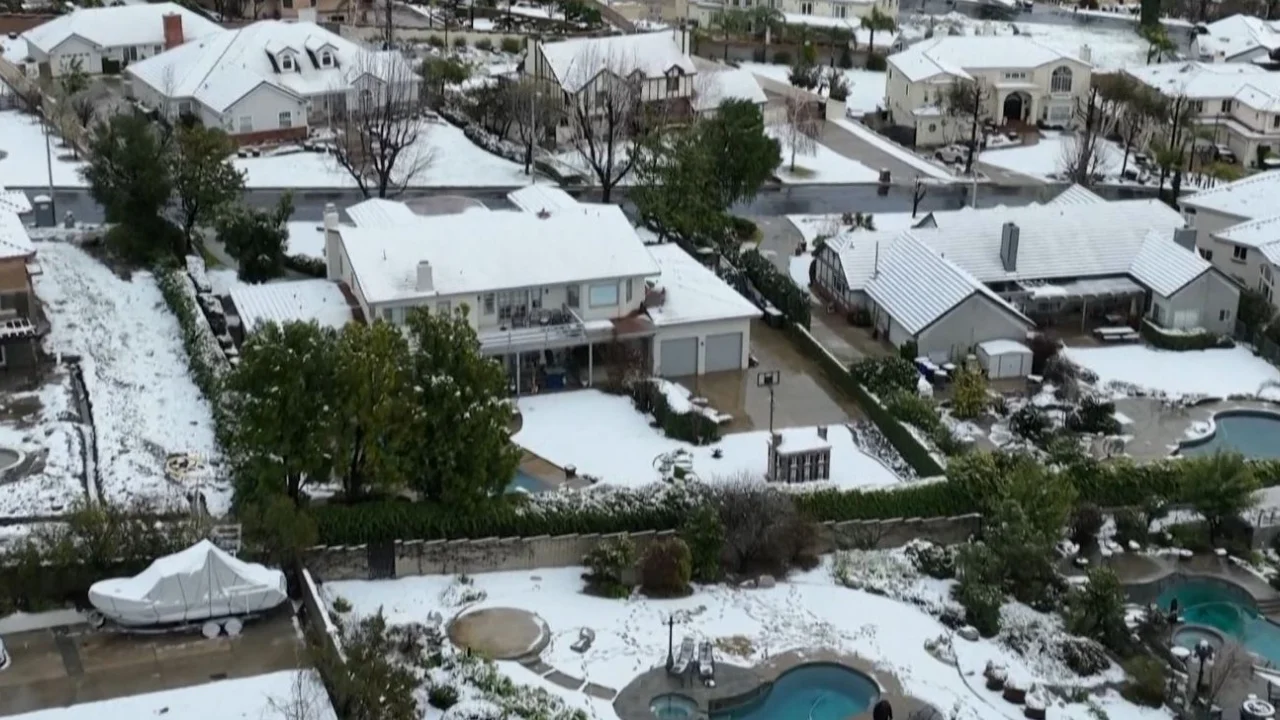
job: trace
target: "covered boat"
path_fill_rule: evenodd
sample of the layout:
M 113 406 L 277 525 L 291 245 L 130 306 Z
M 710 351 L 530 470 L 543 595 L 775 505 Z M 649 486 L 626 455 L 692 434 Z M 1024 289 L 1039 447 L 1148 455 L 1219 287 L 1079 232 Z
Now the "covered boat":
M 103 615 L 121 625 L 137 627 L 189 622 L 264 612 L 281 604 L 287 599 L 286 580 L 282 572 L 239 560 L 204 539 L 192 547 L 178 553 L 157 559 L 143 572 L 133 577 L 103 580 L 92 585 L 88 592 L 90 601 Z

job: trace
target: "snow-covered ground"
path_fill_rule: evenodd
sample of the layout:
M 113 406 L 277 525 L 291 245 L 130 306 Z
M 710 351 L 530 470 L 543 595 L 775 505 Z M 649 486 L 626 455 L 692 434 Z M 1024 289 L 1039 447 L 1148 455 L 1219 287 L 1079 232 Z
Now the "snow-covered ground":
M 1114 384 L 1109 389 L 1117 396 L 1132 395 L 1134 389 L 1164 393 L 1171 397 L 1199 395 L 1221 398 L 1237 395 L 1277 394 L 1275 387 L 1264 393 L 1266 382 L 1280 383 L 1280 370 L 1243 347 L 1178 352 L 1161 350 L 1143 345 L 1128 345 L 1120 347 L 1082 348 L 1065 348 L 1063 352 L 1069 360 L 1097 374 L 1099 387 Z
M 763 479 L 767 465 L 768 431 L 761 431 L 727 434 L 715 445 L 697 446 L 664 437 L 661 430 L 650 427 L 648 418 L 635 410 L 629 397 L 610 395 L 592 389 L 522 398 L 517 404 L 523 417 L 523 429 L 512 438 L 515 443 L 559 466 L 574 465 L 579 473 L 599 477 L 603 483 L 638 487 L 661 479 L 655 463 L 659 457 L 683 448 L 692 454 L 694 473 L 702 480 L 730 479 L 743 474 Z M 831 483 L 806 483 L 806 489 L 835 486 L 843 488 L 891 486 L 902 480 L 877 460 L 859 450 L 846 427 L 835 424 L 828 429 L 831 452 Z M 724 454 L 719 460 L 712 455 L 717 448 Z
M 273 720 L 277 718 L 305 718 L 309 720 L 336 720 L 336 714 L 318 677 L 312 671 L 290 670 L 243 678 L 223 680 L 166 691 L 123 697 L 111 700 L 79 704 L 12 716 L 10 720 L 142 720 L 146 718 L 170 718 L 174 720 Z M 287 713 L 280 708 L 291 708 Z
M 288 255 L 299 255 L 323 260 L 324 239 L 323 222 L 318 221 L 314 222 L 290 222 L 285 225 L 288 233 L 287 250 Z
M 783 161 L 776 172 L 779 179 L 785 184 L 833 184 L 875 182 L 878 178 L 878 173 L 857 161 L 844 156 L 819 143 L 815 144 L 812 154 L 797 152 L 795 156 L 795 173 L 791 169 L 791 151 L 784 142 L 781 150 Z M 770 129 L 769 133 L 775 137 L 780 137 L 776 130 Z
M 934 35 L 938 37 L 946 35 L 954 29 L 964 35 L 986 34 L 991 35 L 1026 35 L 1041 43 L 1062 53 L 1080 58 L 1086 45 L 1095 71 L 1114 71 L 1129 66 L 1146 64 L 1147 43 L 1132 29 L 1122 29 L 1094 26 L 1036 23 L 1033 16 L 1029 21 L 1004 22 L 975 19 L 956 13 L 935 18 Z M 921 33 L 928 28 L 927 20 L 920 19 L 903 23 L 907 33 Z
M 184 489 L 166 479 L 164 469 L 168 454 L 190 453 L 206 463 L 221 463 L 209 405 L 191 379 L 177 319 L 169 311 L 151 274 L 137 271 L 126 281 L 73 244 L 44 242 L 36 245 L 43 273 L 35 278 L 35 288 L 52 326 L 44 345 L 50 352 L 80 355 L 96 431 L 102 489 L 106 499 L 121 503 L 142 499 L 167 507 L 187 507 Z M 230 484 L 216 477 L 216 467 L 195 474 L 212 513 L 222 515 L 230 508 Z
M 41 125 L 34 116 L 14 110 L 0 112 L 0 185 L 12 187 L 46 187 L 49 183 L 49 164 L 47 160 L 45 135 Z M 51 137 L 53 184 L 58 187 L 85 187 L 88 183 L 79 175 L 79 169 L 84 163 L 58 157 L 69 155 L 70 150 L 58 146 L 58 138 Z
M 868 128 L 861 123 L 851 119 L 837 119 L 832 122 L 859 138 L 911 167 L 923 178 L 950 182 L 958 179 L 952 171 L 892 141 Z
M 799 214 L 786 216 L 810 246 L 819 236 L 832 237 L 846 229 L 842 220 L 842 214 Z M 923 211 L 913 218 L 910 213 L 872 213 L 872 221 L 876 231 L 908 230 L 925 217 L 928 213 Z
M 524 174 L 522 166 L 499 157 L 473 144 L 459 128 L 442 121 L 435 123 L 426 123 L 425 131 L 397 162 L 405 168 L 426 163 L 426 168 L 409 181 L 409 187 L 517 187 L 528 183 L 528 176 Z M 246 185 L 251 188 L 308 188 L 355 187 L 355 181 L 327 154 L 302 151 L 266 157 L 233 159 L 235 166 L 246 172 Z
M 0 448 L 17 451 L 39 460 L 32 465 L 29 473 L 14 472 L 12 478 L 7 478 L 0 494 L 0 517 L 47 516 L 65 513 L 78 500 L 87 499 L 82 477 L 84 469 L 83 443 L 79 424 L 73 420 L 77 412 L 69 373 L 59 368 L 44 386 L 33 392 L 6 394 L 1 402 L 5 419 L 0 422 Z
M 849 86 L 850 93 L 846 100 L 846 108 L 859 115 L 874 111 L 884 103 L 885 95 L 886 73 L 863 69 L 840 70 Z M 780 83 L 789 84 L 790 66 L 766 63 L 740 62 L 740 67 Z
M 830 555 L 816 570 L 797 574 L 769 589 L 743 589 L 724 585 L 700 587 L 687 599 L 655 600 L 638 595 L 620 600 L 584 596 L 581 567 L 471 575 L 467 592 L 482 591 L 486 597 L 467 608 L 510 607 L 533 611 L 547 623 L 552 638 L 541 659 L 557 670 L 620 691 L 640 673 L 661 665 L 667 655 L 666 621 L 674 616 L 676 640 L 687 635 L 728 642 L 737 655 L 717 649 L 717 662 L 749 666 L 787 651 L 820 648 L 871 660 L 878 672 L 894 675 L 906 693 L 939 708 L 944 716 L 961 720 L 1022 720 L 1022 709 L 981 688 L 981 674 L 989 661 L 1006 665 L 1011 677 L 1033 685 L 1052 684 L 1068 687 L 1094 687 L 1122 676 L 1117 667 L 1085 679 L 1073 674 L 1057 659 L 1056 642 L 1062 637 L 1060 621 L 1015 604 L 1004 607 L 1004 627 L 1019 634 L 1025 649 L 1021 655 L 995 641 L 965 642 L 909 598 L 934 611 L 947 604 L 948 583 L 918 577 L 900 552 L 852 553 L 847 566 L 851 575 L 884 593 L 850 589 L 836 582 Z M 455 613 L 449 605 L 453 576 L 425 576 L 386 581 L 351 581 L 324 584 L 322 592 L 331 602 L 339 596 L 351 604 L 353 615 L 366 616 L 381 610 L 390 624 L 424 623 L 432 612 Z M 1096 689 L 1088 703 L 1053 700 L 1052 717 L 1059 720 L 1163 720 L 1170 717 L 1166 711 L 1142 709 L 1125 702 L 1117 694 Z M 618 717 L 609 703 L 586 702 L 582 693 L 543 684 L 570 703 L 594 711 L 593 717 L 610 720 Z M 956 664 L 944 663 L 924 648 L 926 643 L 940 639 L 953 644 Z M 528 683 L 533 675 L 514 663 L 502 662 L 497 667 L 518 682 Z M 585 626 L 595 633 L 588 651 L 579 654 L 569 647 Z
M 978 157 L 979 162 L 988 164 L 1032 177 L 1050 180 L 1060 179 L 1066 169 L 1070 156 L 1076 152 L 1076 140 L 1072 134 L 1049 131 L 1045 131 L 1037 144 L 991 149 L 981 152 Z M 1120 174 L 1124 158 L 1123 148 L 1114 142 L 1100 138 L 1098 142 L 1098 158 L 1095 172 L 1105 176 L 1105 182 L 1116 183 L 1121 181 Z M 1135 161 L 1131 152 L 1128 164 L 1130 168 L 1136 168 Z

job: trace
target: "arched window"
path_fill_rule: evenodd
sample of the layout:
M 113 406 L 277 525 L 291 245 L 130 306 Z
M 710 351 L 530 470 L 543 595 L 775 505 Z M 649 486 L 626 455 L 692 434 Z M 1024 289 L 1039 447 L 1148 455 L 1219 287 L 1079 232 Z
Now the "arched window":
M 1072 88 L 1073 75 L 1071 69 L 1064 66 L 1056 69 L 1052 72 L 1051 79 L 1051 92 L 1057 93 L 1062 92 L 1071 92 Z

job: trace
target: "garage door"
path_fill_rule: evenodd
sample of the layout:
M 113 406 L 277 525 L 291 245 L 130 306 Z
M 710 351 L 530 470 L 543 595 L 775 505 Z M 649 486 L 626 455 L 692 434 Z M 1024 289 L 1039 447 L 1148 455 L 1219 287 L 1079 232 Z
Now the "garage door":
M 697 375 L 697 338 L 684 338 L 686 339 L 666 340 L 661 342 L 660 349 L 660 375 L 667 377 L 675 377 Z
M 705 372 L 710 373 L 714 372 L 741 369 L 743 338 L 743 333 L 729 333 L 730 334 L 707 335 L 705 343 Z

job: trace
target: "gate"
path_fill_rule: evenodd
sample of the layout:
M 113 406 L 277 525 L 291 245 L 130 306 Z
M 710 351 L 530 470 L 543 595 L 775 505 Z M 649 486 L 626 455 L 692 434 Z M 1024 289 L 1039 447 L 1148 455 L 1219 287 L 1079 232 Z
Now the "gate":
M 395 542 L 370 543 L 367 547 L 369 580 L 392 579 L 396 577 L 395 560 Z

